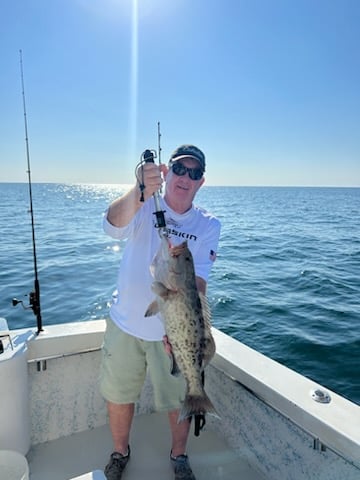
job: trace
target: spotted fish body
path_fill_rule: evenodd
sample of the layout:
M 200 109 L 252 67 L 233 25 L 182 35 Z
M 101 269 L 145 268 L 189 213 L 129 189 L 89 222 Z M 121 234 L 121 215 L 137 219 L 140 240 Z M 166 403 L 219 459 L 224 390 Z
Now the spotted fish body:
M 157 298 L 149 307 L 145 316 L 149 316 L 160 312 L 165 326 L 165 330 L 172 348 L 172 353 L 174 361 L 186 380 L 186 394 L 179 417 L 179 421 L 196 414 L 212 413 L 216 416 L 216 411 L 204 389 L 201 376 L 203 370 L 215 353 L 215 344 L 211 333 L 210 318 L 210 311 L 205 296 L 199 293 L 197 289 L 192 255 L 186 242 L 172 248 L 167 238 L 163 236 L 160 248 L 151 266 L 151 270 L 155 281 L 151 287 Z

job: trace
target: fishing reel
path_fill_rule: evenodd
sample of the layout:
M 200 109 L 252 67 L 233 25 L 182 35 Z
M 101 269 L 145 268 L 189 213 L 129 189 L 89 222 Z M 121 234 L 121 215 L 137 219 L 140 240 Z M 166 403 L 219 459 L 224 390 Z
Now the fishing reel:
M 12 298 L 12 306 L 14 307 L 18 305 L 20 303 L 24 310 L 29 310 L 31 309 L 35 315 L 38 315 L 40 309 L 40 305 L 37 297 L 38 297 L 35 291 L 31 291 L 29 295 L 29 304 L 26 306 L 23 301 L 16 298 Z
M 38 280 L 35 280 L 35 290 L 29 293 L 29 304 L 25 305 L 23 301 L 16 298 L 12 298 L 12 306 L 15 307 L 20 303 L 24 310 L 32 310 L 37 319 L 37 335 L 43 330 L 42 325 L 41 311 L 40 302 L 40 291 L 39 284 Z

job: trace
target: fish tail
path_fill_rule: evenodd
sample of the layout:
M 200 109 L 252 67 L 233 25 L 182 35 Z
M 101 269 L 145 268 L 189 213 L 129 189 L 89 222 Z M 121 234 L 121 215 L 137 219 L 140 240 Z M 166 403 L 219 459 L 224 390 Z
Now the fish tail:
M 204 390 L 201 395 L 192 395 L 188 394 L 185 398 L 178 418 L 178 423 L 194 415 L 209 414 L 220 418 L 216 410 L 211 401 Z

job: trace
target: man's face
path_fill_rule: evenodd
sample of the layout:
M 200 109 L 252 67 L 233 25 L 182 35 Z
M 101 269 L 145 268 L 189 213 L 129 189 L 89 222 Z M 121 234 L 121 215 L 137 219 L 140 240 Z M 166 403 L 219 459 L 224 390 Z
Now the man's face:
M 198 180 L 192 180 L 187 172 L 183 175 L 176 175 L 170 167 L 166 175 L 166 186 L 165 199 L 171 208 L 179 213 L 183 213 L 189 209 L 197 192 L 204 182 L 204 178 L 203 176 Z M 175 163 L 179 163 L 188 168 L 194 168 L 198 169 L 200 167 L 198 162 L 193 157 L 185 157 Z

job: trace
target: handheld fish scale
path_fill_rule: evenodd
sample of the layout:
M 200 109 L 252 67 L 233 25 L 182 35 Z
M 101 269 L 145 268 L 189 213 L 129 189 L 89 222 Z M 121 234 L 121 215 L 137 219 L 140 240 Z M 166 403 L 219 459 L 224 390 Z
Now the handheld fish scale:
M 161 209 L 160 202 L 160 191 L 158 191 L 153 194 L 156 210 L 157 211 L 153 212 L 156 217 L 156 222 L 155 227 L 159 229 L 159 236 L 168 236 L 168 232 L 166 228 L 166 223 L 164 213 L 166 212 Z M 136 177 L 139 166 L 140 167 L 145 163 L 154 163 L 154 160 L 157 156 L 156 151 L 148 149 L 142 153 L 140 162 L 136 168 Z M 158 122 L 158 152 L 159 164 L 161 164 L 161 151 L 160 140 L 161 136 L 160 129 L 160 122 Z M 143 181 L 139 181 L 140 186 L 141 196 L 140 200 L 144 202 L 144 197 L 143 193 L 145 186 Z
M 161 209 L 160 202 L 160 195 L 159 190 L 153 194 L 156 210 L 156 211 L 152 213 L 156 216 L 156 222 L 155 227 L 159 229 L 159 235 L 167 235 L 166 222 L 164 215 L 165 211 Z M 156 158 L 156 152 L 152 150 L 145 150 L 142 155 L 144 163 L 154 163 L 154 158 Z

